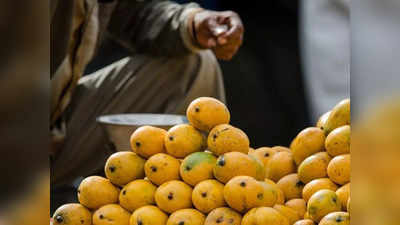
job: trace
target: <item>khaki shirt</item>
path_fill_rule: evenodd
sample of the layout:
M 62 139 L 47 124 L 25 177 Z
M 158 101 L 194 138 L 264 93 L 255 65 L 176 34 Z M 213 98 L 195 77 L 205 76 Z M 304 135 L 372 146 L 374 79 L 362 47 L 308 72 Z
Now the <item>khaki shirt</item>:
M 53 143 L 52 151 L 54 151 L 54 146 L 62 142 L 66 134 L 66 128 L 63 114 L 71 101 L 74 90 L 85 69 L 95 52 L 104 35 L 108 35 L 133 53 L 142 53 L 157 56 L 169 56 L 185 54 L 201 49 L 193 40 L 190 30 L 194 13 L 201 10 L 195 3 L 180 5 L 169 1 L 155 0 L 117 0 L 100 3 L 96 0 L 51 0 L 51 92 L 50 113 L 51 131 Z

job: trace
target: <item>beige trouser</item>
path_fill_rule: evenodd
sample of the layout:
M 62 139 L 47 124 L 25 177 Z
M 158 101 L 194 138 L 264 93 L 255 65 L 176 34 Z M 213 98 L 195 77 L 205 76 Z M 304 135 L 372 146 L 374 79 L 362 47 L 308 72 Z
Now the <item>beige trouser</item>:
M 72 101 L 65 115 L 67 128 L 66 140 L 62 148 L 55 158 L 51 166 L 53 187 L 71 182 L 75 178 L 81 176 L 87 176 L 102 169 L 106 159 L 113 151 L 107 147 L 108 142 L 101 127 L 95 121 L 96 117 L 104 114 L 125 113 L 165 113 L 184 114 L 186 106 L 194 99 L 201 96 L 210 96 L 225 101 L 224 89 L 222 75 L 217 61 L 211 51 L 203 51 L 202 52 L 174 58 L 158 58 L 142 55 L 138 55 L 120 60 L 90 75 L 84 77 L 80 80 Z

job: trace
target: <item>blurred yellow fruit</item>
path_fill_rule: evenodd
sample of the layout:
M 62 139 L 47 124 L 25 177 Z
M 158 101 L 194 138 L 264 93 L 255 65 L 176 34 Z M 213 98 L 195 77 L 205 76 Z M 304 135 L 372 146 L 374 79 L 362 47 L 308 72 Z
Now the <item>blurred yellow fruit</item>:
M 300 180 L 306 184 L 314 179 L 323 178 L 327 176 L 327 168 L 331 158 L 326 152 L 319 152 L 307 158 L 299 165 L 298 170 L 298 175 Z
M 130 218 L 130 225 L 147 225 L 145 224 L 154 225 L 166 225 L 168 218 L 168 216 L 157 207 L 155 206 L 143 206 L 135 211 Z
M 202 213 L 194 209 L 182 209 L 176 211 L 170 215 L 166 225 L 204 225 L 205 217 Z
M 336 183 L 342 185 L 347 183 L 350 182 L 351 168 L 350 163 L 351 165 L 351 158 L 350 154 L 346 154 L 344 155 L 340 155 L 333 158 L 330 162 L 327 168 L 327 172 L 330 179 Z
M 222 208 L 217 208 L 211 211 L 207 216 L 204 225 L 241 225 L 242 220 L 242 216 L 240 214 L 233 210 L 229 208 L 225 207 L 220 207 Z
M 286 201 L 297 198 L 301 198 L 302 196 L 302 192 L 305 184 L 300 180 L 299 179 L 297 173 L 293 173 L 293 174 L 286 175 L 286 176 L 280 179 L 277 183 L 278 187 L 283 191 L 286 198 Z
M 333 130 L 327 137 L 325 143 L 325 148 L 328 153 L 329 154 L 333 157 L 337 156 L 338 155 L 346 154 L 350 152 L 350 137 L 351 133 L 350 126 L 348 125 L 344 125 Z
M 92 225 L 92 215 L 90 211 L 86 208 L 80 204 L 74 203 L 70 203 L 72 204 L 66 204 L 59 207 L 54 213 L 52 219 L 53 217 L 53 224 L 56 225 L 74 225 L 78 224 L 85 225 Z
M 292 142 L 290 146 L 290 148 L 293 154 L 294 161 L 295 161 L 298 166 L 301 162 L 308 157 L 318 152 L 324 151 L 325 136 L 324 132 L 320 129 L 315 127 L 310 127 L 301 131 L 295 138 Z
M 93 220 L 93 225 L 116 225 L 114 224 L 123 225 L 129 225 L 129 222 L 131 214 L 126 210 L 119 205 L 117 204 L 109 204 L 104 206 L 103 206 L 94 212 L 92 222 Z

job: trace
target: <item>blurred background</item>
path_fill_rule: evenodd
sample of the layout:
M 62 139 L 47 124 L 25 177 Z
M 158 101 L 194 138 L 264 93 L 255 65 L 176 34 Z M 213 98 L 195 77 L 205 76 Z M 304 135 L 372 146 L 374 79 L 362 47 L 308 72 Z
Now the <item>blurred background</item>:
M 400 163 L 400 109 L 400 69 L 398 61 L 400 49 L 398 38 L 400 33 L 400 2 L 396 0 L 351 0 L 352 19 L 350 24 L 350 0 L 305 0 L 301 1 L 273 0 L 266 2 L 237 3 L 225 0 L 205 1 L 197 1 L 205 8 L 220 10 L 232 10 L 239 13 L 246 29 L 243 46 L 231 62 L 221 62 L 229 107 L 232 112 L 232 124 L 243 129 L 249 136 L 253 147 L 277 145 L 287 145 L 300 130 L 315 123 L 318 116 L 328 110 L 340 100 L 350 95 L 350 69 L 351 75 L 352 118 L 355 125 L 352 148 L 352 224 L 375 225 L 396 225 L 400 223 L 399 213 Z M 25 2 L 23 6 L 19 2 L 1 1 L 1 61 L 0 105 L 2 118 L 0 126 L 2 157 L 1 170 L 3 175 L 0 193 L 0 224 L 47 224 L 49 216 L 48 132 L 49 53 L 48 1 Z M 117 44 L 106 41 L 99 54 L 87 68 L 86 74 L 92 72 L 127 55 Z M 350 64 L 350 42 L 351 46 L 351 69 Z

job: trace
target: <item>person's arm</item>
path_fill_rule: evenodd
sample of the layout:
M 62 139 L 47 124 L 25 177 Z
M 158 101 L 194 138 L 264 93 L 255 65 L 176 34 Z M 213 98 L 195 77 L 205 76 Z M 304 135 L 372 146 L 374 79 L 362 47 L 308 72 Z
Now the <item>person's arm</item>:
M 168 1 L 162 0 L 120 0 L 114 9 L 108 26 L 108 30 L 112 37 L 124 46 L 134 52 L 154 55 L 159 56 L 175 56 L 212 48 L 217 58 L 228 60 L 236 53 L 242 42 L 244 28 L 239 17 L 236 13 L 229 11 L 219 12 L 201 9 L 196 3 L 186 4 L 182 5 Z
M 133 52 L 151 54 L 151 55 L 164 56 L 179 55 L 188 53 L 192 51 L 202 50 L 201 46 L 194 42 L 190 35 L 190 27 L 192 23 L 193 14 L 202 10 L 197 4 L 193 3 L 182 5 L 168 1 L 158 0 L 119 0 L 113 11 L 111 18 L 108 24 L 108 31 L 112 38 L 116 40 L 125 47 Z

